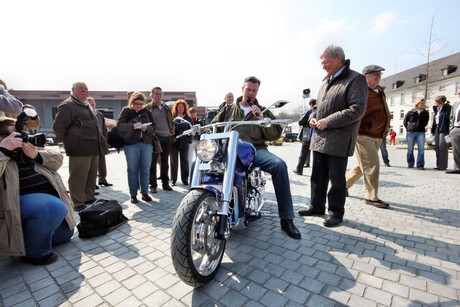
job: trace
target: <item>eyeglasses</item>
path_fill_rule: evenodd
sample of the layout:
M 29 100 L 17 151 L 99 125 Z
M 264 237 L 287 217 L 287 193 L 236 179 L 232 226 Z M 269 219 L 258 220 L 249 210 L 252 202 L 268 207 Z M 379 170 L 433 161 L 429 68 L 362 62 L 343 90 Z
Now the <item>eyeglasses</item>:
M 134 105 L 137 106 L 144 106 L 144 103 L 133 103 L 133 107 Z

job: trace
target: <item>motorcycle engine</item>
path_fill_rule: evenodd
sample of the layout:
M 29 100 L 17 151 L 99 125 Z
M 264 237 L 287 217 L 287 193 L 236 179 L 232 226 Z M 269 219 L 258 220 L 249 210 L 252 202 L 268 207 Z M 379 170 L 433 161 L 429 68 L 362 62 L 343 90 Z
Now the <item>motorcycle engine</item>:
M 252 170 L 248 177 L 248 181 L 247 204 L 247 209 L 246 207 L 247 213 L 251 216 L 258 215 L 258 211 L 260 210 L 263 203 L 263 195 L 265 191 L 265 186 L 266 180 L 264 177 L 264 172 L 257 167 Z

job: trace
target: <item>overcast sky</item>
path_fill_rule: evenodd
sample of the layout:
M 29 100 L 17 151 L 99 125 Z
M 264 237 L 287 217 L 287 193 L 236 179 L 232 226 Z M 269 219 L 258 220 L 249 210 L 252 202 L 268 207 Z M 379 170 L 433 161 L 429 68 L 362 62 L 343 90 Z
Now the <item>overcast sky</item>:
M 305 0 L 249 0 L 215 1 L 185 0 L 150 1 L 88 0 L 70 1 L 56 0 L 2 1 L 0 24 L 3 35 L 1 46 L 0 78 L 10 87 L 19 90 L 69 90 L 74 81 L 86 81 L 90 90 L 149 90 L 154 86 L 160 86 L 166 91 L 196 91 L 199 105 L 214 106 L 221 103 L 225 94 L 230 91 L 239 97 L 244 77 L 254 75 L 262 80 L 258 98 L 261 104 L 268 105 L 281 98 L 292 101 L 288 110 L 303 104 L 302 89 L 310 87 L 314 98 L 325 74 L 320 65 L 319 56 L 327 45 L 334 44 L 341 46 L 350 60 L 352 69 L 359 71 L 368 64 L 377 64 L 386 68 L 383 77 L 425 63 L 431 24 L 433 16 L 432 59 L 460 52 L 460 41 L 458 31 L 460 27 L 460 0 L 388 0 L 384 1 L 344 0 L 315 1 Z

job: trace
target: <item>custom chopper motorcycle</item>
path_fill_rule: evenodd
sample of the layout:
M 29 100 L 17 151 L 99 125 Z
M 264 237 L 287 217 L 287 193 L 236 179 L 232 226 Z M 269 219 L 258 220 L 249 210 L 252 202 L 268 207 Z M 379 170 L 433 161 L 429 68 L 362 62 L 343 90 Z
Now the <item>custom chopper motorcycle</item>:
M 197 125 L 192 127 L 178 137 L 200 134 L 200 139 L 195 148 L 196 160 L 192 170 L 191 188 L 178 207 L 174 218 L 171 237 L 171 253 L 174 267 L 181 280 L 192 287 L 200 287 L 211 281 L 218 271 L 225 251 L 226 241 L 229 237 L 232 229 L 242 223 L 247 227 L 250 221 L 256 220 L 263 216 L 275 216 L 267 211 L 262 210 L 265 203 L 264 194 L 266 181 L 263 172 L 257 167 L 252 166 L 257 151 L 252 144 L 239 139 L 239 133 L 234 129 L 243 125 L 254 125 L 265 127 L 272 125 L 286 126 L 291 120 L 273 120 L 269 118 L 255 121 L 237 121 L 216 123 L 201 127 Z M 264 111 L 274 107 L 283 107 L 288 101 L 281 100 L 276 102 Z

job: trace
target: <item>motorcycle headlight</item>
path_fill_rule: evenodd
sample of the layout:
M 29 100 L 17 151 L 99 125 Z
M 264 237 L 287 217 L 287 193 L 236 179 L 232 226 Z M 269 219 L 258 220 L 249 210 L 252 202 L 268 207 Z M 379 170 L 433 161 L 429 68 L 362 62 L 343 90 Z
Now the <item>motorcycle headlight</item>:
M 196 148 L 196 154 L 199 159 L 204 162 L 208 162 L 212 160 L 216 155 L 218 151 L 218 147 L 217 143 L 213 140 L 201 140 L 197 143 Z

